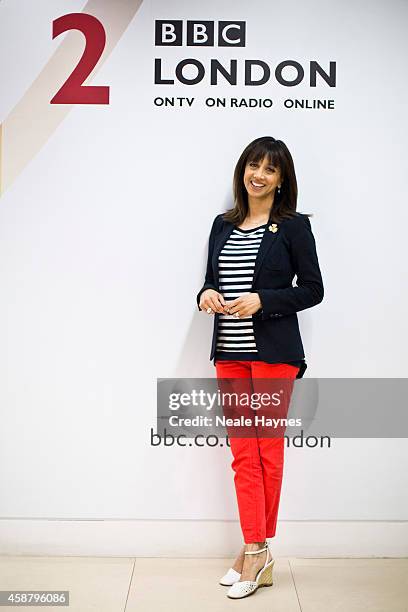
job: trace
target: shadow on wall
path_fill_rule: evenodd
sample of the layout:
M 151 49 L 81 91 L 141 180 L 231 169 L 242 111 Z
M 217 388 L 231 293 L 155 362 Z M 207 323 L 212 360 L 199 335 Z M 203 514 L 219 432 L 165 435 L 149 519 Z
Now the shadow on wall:
M 196 311 L 192 316 L 179 357 L 174 369 L 174 377 L 187 378 L 215 378 L 215 368 L 212 361 L 209 360 L 211 347 L 214 317 L 200 311 L 196 307 Z

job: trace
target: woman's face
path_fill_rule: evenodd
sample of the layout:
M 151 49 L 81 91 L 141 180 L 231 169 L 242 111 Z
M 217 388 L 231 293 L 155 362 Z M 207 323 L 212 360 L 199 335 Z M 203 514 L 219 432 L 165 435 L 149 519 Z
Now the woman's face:
M 261 161 L 257 162 L 249 160 L 245 166 L 244 177 L 244 184 L 249 195 L 253 197 L 263 199 L 274 194 L 276 188 L 281 185 L 281 173 L 279 168 L 274 166 L 269 162 L 267 157 L 264 157 Z

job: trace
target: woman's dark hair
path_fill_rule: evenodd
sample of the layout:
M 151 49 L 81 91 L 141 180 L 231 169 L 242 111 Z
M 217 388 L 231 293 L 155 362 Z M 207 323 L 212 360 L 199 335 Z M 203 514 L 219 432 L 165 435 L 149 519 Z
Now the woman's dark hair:
M 280 169 L 282 180 L 280 193 L 275 189 L 274 201 L 268 222 L 279 222 L 283 219 L 293 217 L 296 212 L 298 191 L 293 159 L 285 143 L 270 136 L 264 136 L 256 139 L 246 146 L 239 159 L 235 168 L 233 180 L 234 207 L 224 214 L 224 219 L 236 225 L 240 225 L 246 217 L 248 212 L 248 194 L 243 180 L 246 164 L 252 162 L 260 162 L 265 156 L 271 164 Z

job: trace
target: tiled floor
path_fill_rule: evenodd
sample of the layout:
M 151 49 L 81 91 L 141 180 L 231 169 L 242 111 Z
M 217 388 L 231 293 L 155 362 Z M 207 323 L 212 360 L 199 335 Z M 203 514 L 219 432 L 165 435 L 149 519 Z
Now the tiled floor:
M 234 610 L 239 606 L 240 610 L 286 612 L 408 612 L 408 559 L 310 559 L 284 558 L 276 559 L 274 570 L 274 585 L 270 588 L 263 588 L 251 596 L 239 602 L 226 598 L 227 587 L 218 585 L 218 579 L 232 563 L 230 559 L 95 558 L 87 557 L 20 557 L 2 556 L 0 560 L 0 590 L 70 590 L 70 607 L 18 607 L 25 610 L 68 610 L 72 612 L 200 612 Z M 1 611 L 15 611 L 16 607 L 0 606 Z

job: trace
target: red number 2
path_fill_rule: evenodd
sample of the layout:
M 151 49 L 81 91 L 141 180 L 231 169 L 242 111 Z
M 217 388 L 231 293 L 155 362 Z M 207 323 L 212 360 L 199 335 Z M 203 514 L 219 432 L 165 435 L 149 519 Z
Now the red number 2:
M 75 28 L 84 34 L 86 41 L 84 52 L 76 67 L 63 85 L 52 99 L 50 104 L 109 104 L 109 86 L 83 86 L 82 84 L 92 71 L 101 56 L 105 46 L 106 40 L 106 36 L 104 28 L 102 24 L 98 19 L 91 15 L 82 13 L 72 13 L 60 17 L 53 21 L 53 25 L 52 38 L 54 39 L 62 33 Z

